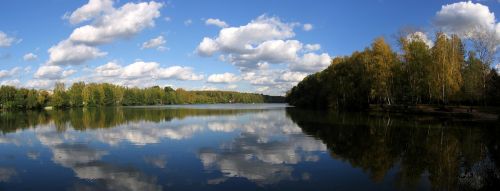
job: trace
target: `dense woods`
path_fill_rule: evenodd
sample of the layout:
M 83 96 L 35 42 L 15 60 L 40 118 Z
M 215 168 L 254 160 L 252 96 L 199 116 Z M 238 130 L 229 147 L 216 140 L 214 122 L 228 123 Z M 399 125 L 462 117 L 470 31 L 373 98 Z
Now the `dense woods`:
M 465 43 L 456 35 L 449 36 L 443 33 L 437 33 L 435 43 L 431 48 L 421 36 L 416 33 L 399 38 L 401 52 L 395 52 L 383 38 L 377 38 L 369 47 L 362 51 L 356 52 L 349 56 L 334 58 L 330 66 L 322 71 L 308 76 L 286 94 L 286 101 L 292 105 L 311 108 L 334 108 L 352 110 L 367 109 L 370 104 L 393 105 L 437 104 L 442 106 L 449 105 L 500 105 L 500 78 L 497 72 L 490 67 L 496 50 L 483 46 L 478 41 L 485 39 L 478 39 Z M 472 50 L 466 51 L 466 43 L 471 44 Z
M 259 94 L 234 92 L 230 91 L 188 91 L 181 89 L 173 89 L 169 87 L 161 88 L 157 86 L 146 88 L 131 88 L 105 83 L 94 83 L 86 84 L 82 82 L 72 84 L 68 89 L 63 83 L 56 83 L 53 91 L 38 90 L 21 88 L 17 88 L 10 86 L 0 86 L 0 105 L 2 109 L 36 109 L 50 106 L 58 108 L 77 107 L 121 106 L 146 105 L 185 104 L 218 103 L 255 103 L 282 102 L 283 98 L 279 96 L 270 96 Z

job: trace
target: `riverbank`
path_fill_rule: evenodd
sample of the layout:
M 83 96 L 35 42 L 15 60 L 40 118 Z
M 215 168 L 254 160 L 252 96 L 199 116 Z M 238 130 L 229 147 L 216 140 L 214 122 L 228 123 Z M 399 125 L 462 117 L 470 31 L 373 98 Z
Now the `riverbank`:
M 395 114 L 416 115 L 427 115 L 442 118 L 450 118 L 466 120 L 483 120 L 494 121 L 500 119 L 500 107 L 471 106 L 448 106 L 444 107 L 436 105 L 415 105 L 411 106 L 399 105 L 370 105 L 369 112 L 383 112 Z

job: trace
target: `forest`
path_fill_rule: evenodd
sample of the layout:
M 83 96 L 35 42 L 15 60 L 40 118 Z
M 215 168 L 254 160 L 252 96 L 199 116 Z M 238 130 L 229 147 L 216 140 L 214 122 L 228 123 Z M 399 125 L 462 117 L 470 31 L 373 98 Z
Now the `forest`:
M 188 91 L 180 88 L 175 90 L 168 86 L 163 88 L 156 86 L 145 88 L 130 88 L 107 83 L 90 83 L 78 82 L 73 84 L 67 89 L 63 83 L 56 83 L 53 91 L 18 88 L 11 86 L 0 86 L 0 108 L 6 110 L 24 110 L 39 109 L 47 107 L 61 108 L 78 107 L 124 106 L 147 105 L 186 104 L 219 103 L 258 103 L 283 102 L 283 97 L 279 96 L 272 96 L 250 93 L 243 93 L 228 91 Z
M 308 76 L 286 93 L 286 102 L 297 107 L 314 108 L 334 108 L 344 110 L 363 110 L 369 108 L 372 104 L 384 106 L 395 105 L 403 106 L 425 104 L 431 104 L 441 106 L 456 105 L 479 106 L 500 106 L 500 78 L 498 73 L 495 69 L 491 68 L 496 54 L 496 42 L 491 42 L 486 38 L 469 39 L 464 40 L 457 36 L 438 32 L 432 47 L 417 33 L 411 33 L 407 35 L 400 35 L 398 42 L 401 50 L 397 52 L 382 38 L 375 39 L 373 43 L 362 51 L 356 51 L 349 56 L 337 57 L 332 60 L 330 66 L 324 70 Z

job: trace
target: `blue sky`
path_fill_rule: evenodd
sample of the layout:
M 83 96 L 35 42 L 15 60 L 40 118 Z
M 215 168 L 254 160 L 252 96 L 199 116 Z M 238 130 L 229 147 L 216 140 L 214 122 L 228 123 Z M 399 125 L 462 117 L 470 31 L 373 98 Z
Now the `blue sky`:
M 49 90 L 57 80 L 69 84 L 76 81 L 95 82 L 106 82 L 129 86 L 146 86 L 157 85 L 188 89 L 208 89 L 231 90 L 281 95 L 307 75 L 325 68 L 333 56 L 345 55 L 368 46 L 374 38 L 382 36 L 394 44 L 394 36 L 401 28 L 411 26 L 421 30 L 425 38 L 432 39 L 434 31 L 441 30 L 451 33 L 463 33 L 472 27 L 495 31 L 500 38 L 500 26 L 494 14 L 500 14 L 500 3 L 496 0 L 467 2 L 426 0 L 418 1 L 384 0 L 362 1 L 304 1 L 270 0 L 239 1 L 229 0 L 207 1 L 181 0 L 161 1 L 89 0 L 4 0 L 0 9 L 0 84 Z

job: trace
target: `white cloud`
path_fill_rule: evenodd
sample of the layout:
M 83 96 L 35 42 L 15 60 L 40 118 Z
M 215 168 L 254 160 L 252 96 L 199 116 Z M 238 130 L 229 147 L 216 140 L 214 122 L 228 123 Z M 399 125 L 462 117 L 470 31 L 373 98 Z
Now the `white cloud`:
M 308 74 L 303 72 L 296 72 L 286 71 L 288 72 L 284 72 L 280 77 L 280 81 L 281 80 L 288 82 L 299 82 L 305 78 Z
M 80 64 L 86 61 L 107 55 L 107 52 L 102 52 L 98 49 L 94 47 L 83 44 L 76 44 L 69 40 L 65 40 L 52 47 L 48 50 L 49 55 L 49 59 L 46 64 L 51 65 L 73 65 Z
M 488 7 L 479 3 L 474 3 L 470 1 L 467 2 L 460 2 L 446 5 L 442 6 L 441 10 L 437 12 L 435 17 L 434 24 L 441 30 L 447 33 L 452 34 L 450 33 L 457 34 L 463 37 L 472 37 L 474 34 L 474 32 L 483 31 L 492 31 L 496 30 L 500 38 L 500 32 L 497 22 L 496 24 L 494 13 L 490 11 Z
M 221 61 L 229 63 L 237 67 L 241 73 L 241 79 L 253 86 L 253 90 L 263 93 L 274 95 L 282 95 L 290 88 L 306 76 L 311 73 L 319 71 L 329 66 L 331 58 L 328 53 L 317 53 L 321 48 L 320 44 L 304 44 L 298 40 L 294 39 L 295 35 L 294 29 L 297 27 L 305 27 L 295 22 L 289 23 L 282 22 L 278 17 L 270 17 L 263 15 L 251 21 L 245 25 L 237 27 L 228 27 L 220 29 L 218 35 L 212 38 L 206 37 L 200 42 L 196 50 L 198 55 L 208 57 L 215 56 Z M 222 80 L 215 80 L 215 74 L 206 82 L 215 81 L 224 81 Z M 312 29 L 312 26 L 305 25 L 307 29 Z M 219 79 L 224 78 L 220 74 Z
M 21 68 L 19 67 L 15 67 L 9 70 L 0 70 L 0 79 L 4 78 L 8 78 L 16 75 L 21 71 Z
M 24 61 L 32 61 L 37 60 L 38 56 L 36 54 L 32 53 L 28 53 L 24 55 L 23 58 Z
M 62 75 L 63 69 L 62 67 L 58 66 L 44 66 L 46 65 L 39 67 L 37 71 L 35 72 L 34 77 L 36 78 L 55 79 L 60 79 Z
M 206 20 L 205 23 L 207 25 L 212 25 L 217 26 L 221 28 L 225 28 L 228 27 L 228 24 L 225 22 L 218 19 L 216 19 L 210 18 Z
M 170 17 L 164 17 L 164 20 L 167 22 L 171 22 L 172 20 L 172 18 Z
M 25 87 L 29 88 L 44 89 L 52 89 L 50 88 L 54 85 L 55 81 L 46 79 L 31 79 L 33 80 L 29 80 L 25 85 Z
M 197 53 L 202 56 L 211 56 L 216 52 L 219 50 L 218 45 L 213 39 L 205 37 L 202 41 L 197 48 Z
M 68 39 L 63 40 L 48 50 L 49 54 L 49 60 L 45 63 L 48 65 L 76 65 L 84 63 L 86 61 L 104 56 L 108 53 L 99 50 L 96 46 L 102 44 L 109 43 L 116 39 L 123 38 L 130 38 L 146 28 L 155 26 L 154 20 L 160 16 L 160 9 L 163 5 L 162 3 L 154 2 L 127 3 L 118 8 L 113 8 L 113 1 L 109 0 L 88 0 L 90 1 L 67 16 L 71 23 L 76 24 L 86 21 L 91 21 L 90 24 L 78 27 L 73 31 Z
M 263 92 L 268 90 L 270 88 L 267 86 L 262 86 L 264 87 L 260 87 L 256 88 L 256 91 L 259 92 Z
M 187 80 L 191 80 L 196 81 L 201 80 L 205 77 L 202 75 L 193 73 L 193 68 L 188 67 L 176 66 L 172 66 L 170 67 L 164 68 L 160 68 L 157 72 L 156 74 L 159 79 L 170 79 Z
M 305 50 L 309 52 L 317 51 L 321 49 L 321 45 L 319 44 L 306 44 L 305 46 Z
M 74 24 L 78 24 L 78 23 L 90 20 L 103 14 L 104 13 L 111 12 L 113 9 L 113 1 L 111 0 L 89 0 L 89 2 L 81 7 L 75 10 L 69 17 L 69 19 L 70 23 Z
M 138 61 L 131 64 L 124 66 L 122 66 L 114 62 L 110 62 L 106 64 L 99 66 L 94 69 L 96 75 L 90 77 L 102 82 L 108 82 L 122 85 L 133 86 L 145 86 L 144 81 L 149 81 L 148 85 L 153 85 L 149 83 L 153 83 L 155 79 L 163 80 L 167 80 L 171 79 L 176 80 L 189 80 L 196 81 L 201 80 L 205 77 L 201 74 L 194 73 L 193 68 L 180 66 L 161 67 L 159 63 L 155 62 L 150 62 Z
M 303 57 L 297 60 L 293 63 L 291 64 L 291 68 L 294 70 L 299 71 L 310 72 L 319 71 L 324 69 L 329 66 L 331 62 L 331 58 L 328 54 L 324 53 L 317 55 L 319 54 L 311 53 L 307 53 L 303 55 Z
M 146 62 L 138 61 L 140 62 L 135 62 L 131 64 L 124 67 L 122 71 L 121 76 L 123 78 L 132 79 L 146 77 L 150 76 L 149 77 L 153 76 L 154 72 L 156 72 L 159 67 L 159 63 L 153 62 Z
M 0 85 L 12 86 L 16 86 L 16 87 L 21 85 L 21 83 L 19 79 L 14 79 L 10 80 L 6 80 L 1 82 Z
M 147 49 L 156 48 L 158 50 L 164 50 L 167 48 L 163 46 L 165 45 L 166 41 L 163 36 L 161 36 L 161 35 L 157 37 L 149 40 L 143 43 L 141 49 Z
M 212 83 L 232 83 L 236 82 L 240 80 L 240 78 L 236 76 L 236 75 L 232 73 L 229 73 L 225 72 L 227 73 L 217 74 L 213 74 L 208 77 L 207 82 Z
M 62 73 L 62 78 L 65 78 L 70 76 L 76 73 L 77 71 L 73 69 L 69 69 L 71 70 L 64 70 Z
M 118 9 L 110 11 L 109 13 L 97 18 L 93 24 L 83 26 L 76 29 L 73 32 L 70 36 L 70 40 L 87 44 L 94 45 L 108 43 L 117 38 L 128 38 L 138 33 L 148 27 L 154 26 L 154 20 L 160 16 L 160 12 L 159 10 L 163 5 L 163 4 L 152 1 L 151 2 L 131 3 L 127 3 Z
M 324 58 L 330 57 L 326 53 L 319 55 L 312 53 L 301 55 L 302 52 L 310 52 L 320 50 L 320 44 L 310 44 L 304 47 L 301 41 L 290 39 L 296 35 L 293 30 L 297 23 L 285 23 L 276 17 L 268 17 L 263 15 L 243 26 L 237 27 L 230 27 L 221 29 L 217 37 L 213 38 L 205 37 L 200 43 L 197 48 L 198 55 L 203 56 L 212 56 L 217 53 L 220 53 L 219 58 L 223 58 L 222 60 L 237 66 L 244 71 L 248 70 L 269 68 L 269 64 L 311 65 L 316 66 L 311 68 L 303 67 L 294 67 L 302 70 L 309 71 L 317 70 L 325 67 Z M 307 60 L 302 56 L 315 58 L 315 62 Z
M 418 31 L 411 34 L 408 34 L 406 38 L 411 42 L 411 41 L 418 40 L 423 41 L 427 46 L 432 47 L 434 45 L 432 40 L 428 38 L 427 34 L 426 34 L 422 32 Z
M 215 91 L 220 90 L 216 87 L 212 86 L 204 86 L 200 88 L 200 90 L 205 91 Z
M 234 89 L 238 88 L 238 85 L 235 84 L 231 84 L 226 87 L 229 89 Z
M 12 37 L 10 37 L 5 33 L 1 31 L 0 32 L 0 47 L 8 47 L 12 45 L 12 44 L 16 39 Z
M 122 66 L 114 62 L 109 62 L 106 64 L 102 65 L 95 68 L 95 72 L 99 75 L 105 77 L 113 77 L 118 76 L 121 74 L 122 70 Z
M 313 25 L 308 23 L 303 25 L 303 30 L 306 31 L 311 31 L 313 29 Z
M 70 76 L 76 73 L 77 71 L 72 69 L 68 70 L 64 70 L 63 68 L 59 66 L 49 65 L 44 65 L 40 66 L 36 72 L 35 71 L 34 77 L 40 79 L 46 79 L 53 80 L 65 78 Z
M 190 19 L 188 19 L 184 21 L 184 25 L 187 26 L 189 26 L 194 22 Z

